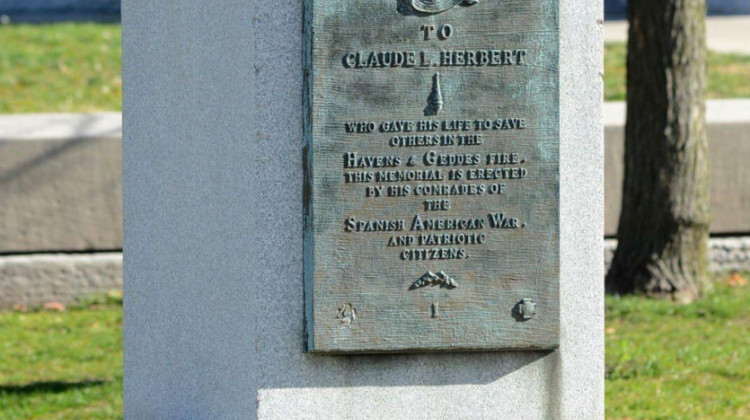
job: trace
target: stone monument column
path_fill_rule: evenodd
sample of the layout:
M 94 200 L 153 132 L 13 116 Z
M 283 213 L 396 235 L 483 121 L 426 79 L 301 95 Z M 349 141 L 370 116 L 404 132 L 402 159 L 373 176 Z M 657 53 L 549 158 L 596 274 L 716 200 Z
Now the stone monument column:
M 497 1 L 352 0 L 198 1 L 161 2 L 128 0 L 122 4 L 124 101 L 123 145 L 125 418 L 268 419 L 600 419 L 604 410 L 602 21 L 602 1 L 529 0 L 520 4 Z M 349 171 L 337 147 L 378 147 L 377 156 L 422 157 L 430 148 L 404 150 L 385 145 L 391 136 L 376 132 L 346 137 L 328 126 L 319 99 L 334 120 L 358 112 L 379 124 L 387 119 L 476 122 L 476 111 L 496 120 L 525 112 L 524 130 L 510 135 L 522 118 L 504 122 L 510 130 L 488 135 L 468 148 L 436 147 L 438 153 L 460 155 L 510 151 L 528 157 L 528 179 L 511 153 L 493 163 L 507 165 L 507 191 L 499 203 L 531 217 L 528 221 L 508 219 L 507 231 L 486 231 L 486 242 L 417 252 L 408 244 L 391 252 L 385 232 L 349 235 L 337 212 L 342 209 L 408 220 L 417 213 L 434 218 L 454 218 L 480 210 L 488 201 L 458 195 L 428 203 L 398 199 L 383 205 L 343 181 L 331 190 L 310 181 Z M 508 276 L 537 267 L 547 273 L 544 292 L 533 296 L 531 275 Z M 383 52 L 397 64 L 402 53 L 405 65 L 395 69 L 356 54 L 368 50 Z M 388 274 L 365 273 L 360 284 L 348 268 L 361 266 Z M 478 295 L 474 294 L 484 275 L 498 280 Z M 387 308 L 398 307 L 399 298 L 408 303 L 396 319 Z M 411 261 L 431 253 L 438 262 Z M 329 86 L 332 93 L 314 96 L 320 86 Z M 421 52 L 436 59 L 420 64 Z M 468 97 L 483 99 L 473 109 Z M 415 65 L 406 63 L 413 49 Z M 525 250 L 516 256 L 513 244 Z

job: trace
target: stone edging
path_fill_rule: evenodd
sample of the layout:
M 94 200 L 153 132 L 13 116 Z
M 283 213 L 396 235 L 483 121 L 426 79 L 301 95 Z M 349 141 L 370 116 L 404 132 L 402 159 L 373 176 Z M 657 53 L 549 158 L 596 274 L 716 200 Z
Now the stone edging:
M 737 237 L 711 238 L 709 242 L 709 254 L 712 270 L 715 272 L 719 272 L 735 270 L 742 271 L 750 271 L 750 236 Z M 607 239 L 605 242 L 604 257 L 605 261 L 605 266 L 608 270 L 618 241 L 614 239 Z

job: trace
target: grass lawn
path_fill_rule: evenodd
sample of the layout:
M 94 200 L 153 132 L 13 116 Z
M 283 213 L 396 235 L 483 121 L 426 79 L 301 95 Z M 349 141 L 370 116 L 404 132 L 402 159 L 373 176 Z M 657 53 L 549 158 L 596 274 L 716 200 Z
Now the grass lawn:
M 670 302 L 649 300 L 639 297 L 607 298 L 606 347 L 606 412 L 609 419 L 750 419 L 750 290 L 748 286 L 737 288 L 720 285 L 714 291 L 695 303 L 679 306 Z
M 0 419 L 103 419 L 122 418 L 122 308 L 117 299 L 102 299 L 96 302 L 62 312 L 0 312 L 0 329 L 2 336 L 0 343 Z
M 0 25 L 0 113 L 43 112 L 82 112 L 121 109 L 121 33 L 119 24 L 65 23 L 46 25 Z
M 744 55 L 708 52 L 708 80 L 707 95 L 708 99 L 731 98 L 750 98 L 750 56 Z M 626 45 L 622 43 L 607 43 L 605 47 L 605 100 L 611 101 L 618 100 L 626 100 Z
M 665 301 L 655 301 L 640 297 L 607 298 L 606 347 L 606 410 L 608 419 L 729 419 L 750 418 L 750 286 L 731 288 L 721 283 L 714 291 L 695 303 L 681 306 Z M 37 419 L 120 418 L 122 407 L 122 308 L 118 302 L 100 300 L 61 312 L 0 312 L 0 331 L 4 332 L 0 350 L 0 419 L 32 418 Z
M 121 110 L 121 33 L 119 24 L 64 23 L 44 25 L 0 25 L 0 113 L 43 112 L 75 112 Z M 709 53 L 708 98 L 750 98 L 750 56 Z M 623 43 L 606 45 L 605 66 L 605 100 L 625 100 L 625 65 L 626 49 Z

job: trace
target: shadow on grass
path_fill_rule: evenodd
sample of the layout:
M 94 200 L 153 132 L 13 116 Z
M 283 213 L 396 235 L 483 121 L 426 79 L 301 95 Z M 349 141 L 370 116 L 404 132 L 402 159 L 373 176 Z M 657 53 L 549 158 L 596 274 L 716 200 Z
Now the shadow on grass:
M 58 381 L 36 382 L 20 385 L 0 385 L 0 394 L 23 394 L 21 395 L 37 393 L 59 393 L 71 390 L 100 386 L 108 382 L 104 380 L 85 380 L 83 381 L 70 382 L 66 381 Z

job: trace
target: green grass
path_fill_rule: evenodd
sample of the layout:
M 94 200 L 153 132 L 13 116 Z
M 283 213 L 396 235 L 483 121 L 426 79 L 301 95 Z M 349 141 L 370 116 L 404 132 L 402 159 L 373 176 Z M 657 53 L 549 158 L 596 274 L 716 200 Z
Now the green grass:
M 0 113 L 45 112 L 78 112 L 121 110 L 121 33 L 119 24 L 64 23 L 43 25 L 0 25 Z M 750 98 L 750 56 L 727 54 L 709 53 L 709 76 L 707 97 L 712 98 Z M 625 80 L 626 47 L 624 43 L 612 43 L 605 46 L 605 100 L 624 100 L 626 95 Z
M 712 293 L 692 304 L 680 306 L 668 301 L 649 300 L 641 297 L 607 298 L 606 363 L 606 405 L 607 419 L 731 419 L 750 418 L 750 287 L 734 288 L 719 284 Z
M 707 98 L 711 99 L 726 98 L 750 98 L 750 56 L 745 55 L 708 52 L 708 75 Z M 607 43 L 605 47 L 605 76 L 604 81 L 605 101 L 626 100 L 626 47 L 624 43 Z
M 0 343 L 0 419 L 109 419 L 122 417 L 122 306 L 111 299 L 95 301 L 61 312 L 0 312 L 0 329 L 2 336 Z
M 689 305 L 679 305 L 666 301 L 651 300 L 643 297 L 606 298 L 606 410 L 608 419 L 729 419 L 750 418 L 750 286 L 734 288 L 719 284 L 712 293 Z M 0 419 L 32 418 L 39 419 L 64 418 L 120 418 L 122 407 L 122 308 L 116 301 L 99 299 L 62 312 L 0 313 L 0 329 L 3 339 L 0 345 Z
M 0 113 L 51 112 L 82 112 L 121 109 L 121 33 L 119 24 L 65 23 L 46 25 L 0 25 Z
M 604 83 L 604 97 L 606 101 L 625 100 L 626 94 L 626 48 L 624 43 L 611 44 L 605 44 L 604 66 L 605 70 Z

